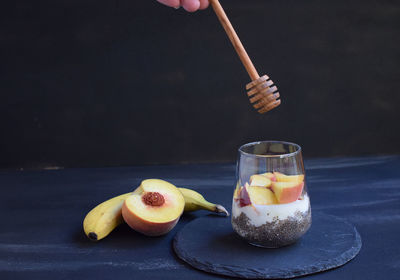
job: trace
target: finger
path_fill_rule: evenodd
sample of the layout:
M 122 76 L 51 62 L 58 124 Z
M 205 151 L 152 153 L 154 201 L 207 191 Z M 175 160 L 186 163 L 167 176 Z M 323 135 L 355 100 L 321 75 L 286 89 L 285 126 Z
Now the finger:
M 201 10 L 206 9 L 209 5 L 209 1 L 207 0 L 200 0 L 200 4 L 199 9 Z
M 163 4 L 168 6 L 177 8 L 180 7 L 180 0 L 156 0 L 159 2 Z
M 200 6 L 200 1 L 198 0 L 181 0 L 181 3 L 184 9 L 189 12 L 194 12 L 198 10 Z

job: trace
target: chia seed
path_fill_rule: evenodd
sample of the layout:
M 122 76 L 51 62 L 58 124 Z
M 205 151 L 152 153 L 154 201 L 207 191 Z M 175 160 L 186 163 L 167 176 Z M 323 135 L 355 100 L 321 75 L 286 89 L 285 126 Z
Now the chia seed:
M 236 233 L 248 242 L 254 245 L 269 248 L 277 248 L 291 244 L 297 241 L 311 226 L 311 209 L 310 206 L 304 214 L 299 211 L 296 211 L 293 216 L 290 216 L 284 220 L 280 220 L 276 217 L 273 218 L 272 222 L 267 222 L 260 226 L 255 226 L 251 224 L 249 218 L 243 212 L 237 217 L 232 217 L 232 226 Z

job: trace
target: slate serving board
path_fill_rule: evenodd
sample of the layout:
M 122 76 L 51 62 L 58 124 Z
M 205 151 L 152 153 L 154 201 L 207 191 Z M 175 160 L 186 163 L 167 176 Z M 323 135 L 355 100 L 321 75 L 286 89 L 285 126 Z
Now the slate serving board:
M 268 249 L 256 247 L 247 243 L 234 233 L 229 218 L 210 216 L 197 219 L 187 225 L 175 236 L 173 244 L 174 249 L 179 258 L 183 260 L 195 268 L 208 272 L 222 275 L 253 279 L 264 279 L 291 278 L 320 272 L 341 266 L 348 262 L 356 256 L 360 250 L 362 245 L 361 238 L 356 228 L 345 219 L 322 213 L 313 213 L 313 222 L 309 231 L 295 244 L 277 249 Z

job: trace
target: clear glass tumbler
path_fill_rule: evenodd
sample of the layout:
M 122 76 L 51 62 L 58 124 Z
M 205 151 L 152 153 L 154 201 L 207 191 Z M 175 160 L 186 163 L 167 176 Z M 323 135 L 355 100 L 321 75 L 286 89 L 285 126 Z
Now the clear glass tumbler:
M 235 232 L 252 245 L 269 248 L 276 248 L 288 245 L 297 241 L 311 227 L 311 212 L 310 199 L 307 193 L 303 161 L 300 146 L 293 143 L 278 141 L 264 141 L 245 144 L 239 148 L 238 155 L 236 176 L 237 182 L 234 192 L 232 210 L 232 226 Z

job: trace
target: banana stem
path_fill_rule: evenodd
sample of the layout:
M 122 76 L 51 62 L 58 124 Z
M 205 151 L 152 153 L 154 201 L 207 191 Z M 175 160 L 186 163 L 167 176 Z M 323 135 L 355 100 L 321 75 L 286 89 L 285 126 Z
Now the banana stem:
M 217 205 L 219 204 L 215 205 L 215 212 L 219 213 L 223 213 L 227 216 L 229 216 L 229 212 L 221 205 Z
M 202 203 L 203 209 L 218 213 L 222 213 L 226 215 L 227 216 L 229 216 L 229 213 L 222 205 L 216 204 L 211 203 L 207 201 Z

